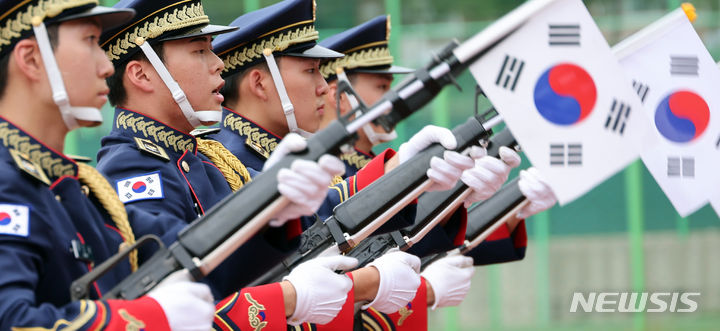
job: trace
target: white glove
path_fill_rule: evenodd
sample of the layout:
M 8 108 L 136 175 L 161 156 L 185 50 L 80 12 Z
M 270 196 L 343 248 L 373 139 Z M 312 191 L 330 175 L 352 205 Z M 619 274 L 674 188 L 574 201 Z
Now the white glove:
M 416 256 L 400 251 L 392 251 L 371 262 L 368 266 L 372 266 L 376 268 L 380 275 L 380 281 L 377 294 L 374 300 L 368 304 L 362 306 L 362 310 L 372 307 L 385 314 L 391 314 L 396 312 L 401 308 L 406 306 L 415 296 L 417 290 L 421 283 L 420 277 L 418 273 L 420 269 L 420 259 Z
M 518 183 L 519 188 L 521 191 L 530 202 L 530 203 L 518 212 L 517 217 L 520 218 L 526 218 L 550 208 L 558 201 L 551 189 L 542 179 L 537 169 L 532 167 L 527 170 L 520 171 L 520 179 Z
M 473 162 L 471 158 L 452 151 L 447 151 L 443 153 L 443 158 L 433 157 L 430 163 L 430 167 L 427 172 L 428 178 L 432 180 L 434 184 L 426 191 L 441 191 L 450 189 L 457 183 L 464 170 L 472 168 Z M 458 146 L 456 140 L 450 129 L 429 125 L 422 129 L 409 140 L 401 145 L 399 149 L 399 163 L 403 163 L 433 143 L 437 142 L 447 149 L 454 149 Z
M 295 287 L 297 300 L 294 313 L 288 320 L 289 325 L 298 325 L 305 322 L 320 324 L 328 324 L 339 313 L 347 298 L 347 293 L 353 287 L 353 282 L 348 276 L 335 273 L 335 270 L 343 270 L 356 267 L 358 263 L 357 259 L 343 256 L 328 256 L 315 258 L 299 265 L 287 276 L 282 279 L 287 280 Z
M 510 171 L 521 163 L 521 159 L 517 152 L 504 146 L 499 149 L 499 159 L 485 155 L 484 148 L 478 147 L 473 147 L 471 154 L 475 159 L 475 165 L 472 169 L 466 170 L 462 173 L 461 180 L 473 191 L 465 201 L 465 206 L 468 207 L 475 202 L 487 199 L 497 192 L 508 178 Z
M 427 267 L 421 274 L 431 286 L 434 292 L 435 300 L 432 309 L 439 307 L 457 306 L 463 301 L 470 289 L 471 283 L 471 279 L 475 271 L 472 258 L 461 255 L 451 255 L 438 260 Z
M 206 331 L 211 329 L 215 313 L 215 306 L 213 302 L 213 297 L 208 286 L 204 284 L 191 281 L 189 273 L 185 270 L 181 270 L 173 273 L 152 290 L 147 295 L 155 300 L 162 308 L 171 330 L 178 331 Z
M 275 227 L 282 226 L 286 221 L 303 216 L 312 215 L 321 205 L 325 198 L 333 176 L 343 174 L 345 169 L 344 163 L 336 157 L 329 155 L 324 155 L 316 162 L 305 160 L 297 160 L 292 163 L 290 169 L 284 168 L 278 172 L 278 189 L 281 194 L 290 200 L 290 204 L 276 214 L 269 224 Z M 266 163 L 264 169 L 268 168 L 289 152 L 302 150 L 307 147 L 305 139 L 296 134 L 292 133 L 287 135 L 277 147 Z

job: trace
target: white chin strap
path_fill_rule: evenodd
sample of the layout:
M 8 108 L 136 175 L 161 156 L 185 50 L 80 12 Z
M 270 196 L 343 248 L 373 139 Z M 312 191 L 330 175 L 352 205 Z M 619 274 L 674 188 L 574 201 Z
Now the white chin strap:
M 382 143 L 391 141 L 397 138 L 397 133 L 394 129 L 388 133 L 379 133 L 374 130 L 372 126 L 368 123 L 362 127 L 362 128 L 368 139 L 373 146 Z M 352 109 L 355 109 L 359 107 L 359 103 L 355 96 L 347 93 L 343 93 L 347 96 Z M 337 79 L 344 81 L 350 86 L 352 86 L 344 71 L 337 73 Z M 357 111 L 356 116 L 362 115 L 362 111 Z
M 219 110 L 207 110 L 195 111 L 190 104 L 184 92 L 173 78 L 163 63 L 149 44 L 143 40 L 138 40 L 138 44 L 145 55 L 171 93 L 174 100 L 180 108 L 186 118 L 191 125 L 196 128 L 205 124 L 209 125 L 220 121 L 223 113 Z
M 265 49 L 263 53 L 272 77 L 275 86 L 278 92 L 286 119 L 289 131 L 296 133 L 306 138 L 310 137 L 313 134 L 299 128 L 294 113 L 294 107 L 288 95 L 278 67 L 274 57 L 270 49 Z
M 42 21 L 39 22 L 33 22 L 33 29 L 39 48 L 42 59 L 47 72 L 53 96 L 54 103 L 58 106 L 64 122 L 68 129 L 72 130 L 78 127 L 78 120 L 100 123 L 103 121 L 102 115 L 99 109 L 92 107 L 71 107 L 69 97 L 65 88 L 64 83 L 51 46 L 45 25 Z

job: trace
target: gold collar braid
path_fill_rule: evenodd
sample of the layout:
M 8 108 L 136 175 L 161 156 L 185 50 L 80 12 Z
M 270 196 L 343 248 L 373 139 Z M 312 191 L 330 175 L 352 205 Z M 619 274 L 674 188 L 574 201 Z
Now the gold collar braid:
M 128 247 L 135 243 L 135 237 L 129 222 L 126 210 L 124 205 L 119 199 L 117 194 L 104 177 L 93 167 L 83 163 L 78 163 L 78 177 L 81 183 L 87 185 L 90 190 L 103 207 L 111 217 L 123 238 L 123 242 L 122 246 Z M 138 260 L 137 249 L 129 254 L 130 267 L 133 272 L 137 270 L 138 266 Z
M 198 138 L 197 140 L 198 150 L 212 161 L 220 170 L 233 191 L 234 192 L 243 187 L 244 183 L 247 183 L 251 181 L 251 177 L 246 167 L 242 164 L 240 160 L 236 157 L 219 142 L 212 140 Z

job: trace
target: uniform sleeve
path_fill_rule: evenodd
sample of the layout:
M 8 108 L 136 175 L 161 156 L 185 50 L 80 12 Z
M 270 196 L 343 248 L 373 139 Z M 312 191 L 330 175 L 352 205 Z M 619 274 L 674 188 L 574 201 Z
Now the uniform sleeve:
M 213 325 L 214 330 L 262 330 L 266 331 L 285 330 L 287 325 L 286 320 L 284 303 L 282 290 L 279 283 L 273 283 L 271 284 L 243 289 L 226 298 L 216 305 L 216 313 Z
M 374 158 L 354 175 L 335 185 L 331 186 L 325 201 L 318 211 L 318 216 L 323 220 L 331 216 L 333 208 L 348 199 L 360 191 L 385 174 L 385 164 L 389 160 L 397 153 L 391 149 L 387 149 Z M 400 229 L 413 224 L 416 212 L 416 204 L 412 203 L 395 215 L 376 231 L 376 233 L 385 233 Z M 303 228 L 306 229 L 314 223 L 309 223 L 303 222 Z
M 138 150 L 122 145 L 105 148 L 101 153 L 102 157 L 98 165 L 98 170 L 104 174 L 113 186 L 119 181 L 146 173 L 159 172 L 164 198 L 133 201 L 125 204 L 130 222 L 137 237 L 150 234 L 159 236 L 167 247 L 177 241 L 177 234 L 198 217 L 200 211 L 188 193 L 187 182 L 179 174 L 172 163 L 149 157 L 141 157 Z M 208 276 L 204 282 L 209 285 L 215 297 L 224 297 L 242 288 L 271 268 L 296 249 L 299 242 L 297 221 L 289 222 L 284 228 L 271 228 L 252 237 Z M 147 261 L 158 248 L 154 245 L 147 245 L 140 249 L 140 262 Z M 122 159 L 143 159 L 142 165 L 137 162 L 121 162 Z
M 523 219 L 515 228 L 512 234 L 506 225 L 500 227 L 494 232 L 484 241 L 465 255 L 472 257 L 474 261 L 474 265 L 483 265 L 507 262 L 520 260 L 524 258 L 527 244 L 527 236 L 526 231 L 525 222 Z
M 58 227 L 69 227 L 73 224 L 65 224 L 68 218 L 52 217 L 63 210 L 54 207 L 48 202 L 46 194 L 54 202 L 51 192 L 45 187 L 37 187 L 31 190 L 33 183 L 22 182 L 12 183 L 12 177 L 2 177 L 6 179 L 0 187 L 0 203 L 29 207 L 26 215 L 17 216 L 12 220 L 15 226 L 26 227 L 28 231 L 23 231 L 16 234 L 0 233 L 0 286 L 0 330 L 29 330 L 63 328 L 81 330 L 119 330 L 131 325 L 144 325 L 145 329 L 170 330 L 160 305 L 151 298 L 143 298 L 131 301 L 91 301 L 87 300 L 70 302 L 69 295 L 70 281 L 88 271 L 79 261 L 63 260 L 62 244 L 67 237 L 67 231 L 59 231 Z

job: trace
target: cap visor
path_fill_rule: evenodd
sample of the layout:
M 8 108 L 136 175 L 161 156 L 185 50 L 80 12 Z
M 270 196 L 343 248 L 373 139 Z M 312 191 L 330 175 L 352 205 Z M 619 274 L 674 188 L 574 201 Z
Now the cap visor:
M 301 52 L 294 52 L 282 53 L 285 55 L 300 57 L 313 58 L 339 58 L 344 57 L 344 54 L 340 53 L 318 45 L 314 45 L 314 46 Z
M 393 66 L 386 68 L 367 68 L 369 69 L 362 68 L 358 68 L 350 69 L 354 72 L 364 73 L 385 74 L 407 74 L 412 73 L 416 70 L 409 68 L 397 66 Z
M 202 36 L 211 35 L 216 35 L 230 32 L 239 29 L 236 27 L 217 25 L 207 25 L 200 28 L 192 29 L 183 32 L 166 37 L 158 39 L 158 41 L 165 41 L 182 39 Z
M 135 11 L 132 9 L 119 9 L 101 6 L 96 6 L 89 10 L 79 13 L 67 16 L 60 19 L 56 22 L 63 22 L 71 20 L 87 18 L 95 18 L 99 19 L 103 31 L 117 27 L 131 20 L 135 15 Z

